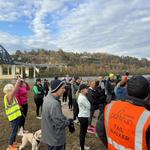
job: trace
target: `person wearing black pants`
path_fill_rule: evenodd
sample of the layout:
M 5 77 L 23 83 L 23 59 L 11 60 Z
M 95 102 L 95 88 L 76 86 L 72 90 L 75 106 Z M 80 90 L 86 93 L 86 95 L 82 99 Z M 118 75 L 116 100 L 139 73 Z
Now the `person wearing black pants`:
M 41 119 L 40 115 L 39 114 L 39 110 L 41 107 L 41 113 L 42 111 L 42 106 L 43 102 L 44 92 L 41 82 L 41 79 L 37 79 L 35 84 L 33 88 L 34 94 L 34 99 L 36 106 L 36 113 L 37 117 L 35 118 L 40 119 Z
M 72 79 L 71 83 L 72 81 L 71 86 L 72 95 L 73 105 L 73 118 L 76 123 L 79 121 L 77 119 L 79 111 L 77 100 L 77 92 L 79 88 L 81 80 L 79 77 L 74 77 L 74 79 Z
M 34 99 L 36 106 L 36 115 L 38 120 L 40 116 L 39 113 L 41 107 L 41 113 L 42 111 L 42 107 L 43 101 L 43 97 L 41 97 L 35 96 Z
M 70 84 L 71 80 L 71 78 L 67 84 L 68 88 L 68 89 L 67 93 L 69 101 L 68 104 L 69 109 L 72 110 L 73 102 L 72 95 L 71 82 Z
M 73 97 L 69 96 L 69 101 L 68 105 L 70 110 L 72 110 L 73 102 L 72 98 Z
M 24 130 L 25 121 L 26 115 L 27 117 L 28 108 L 28 104 L 25 104 L 21 106 L 22 118 L 21 116 L 20 123 L 20 127 L 23 127 Z
M 79 109 L 78 104 L 76 99 L 73 99 L 73 120 L 76 120 L 78 116 L 79 112 Z
M 63 104 L 66 104 L 67 100 L 67 88 L 65 86 L 65 91 L 63 95 Z
M 80 141 L 80 146 L 81 148 L 79 149 L 83 150 L 87 148 L 84 147 L 85 143 L 85 137 L 87 132 L 88 126 L 88 118 L 86 117 L 78 117 L 78 119 L 80 123 L 80 133 L 79 137 Z
M 80 150 L 89 150 L 89 147 L 85 146 L 85 137 L 87 132 L 89 121 L 88 123 L 88 119 L 90 116 L 90 110 L 91 106 L 90 103 L 87 98 L 88 90 L 88 86 L 84 84 L 81 84 L 79 88 L 79 94 L 77 102 L 78 101 L 79 110 L 78 119 L 80 123 L 80 133 L 79 137 L 80 141 Z

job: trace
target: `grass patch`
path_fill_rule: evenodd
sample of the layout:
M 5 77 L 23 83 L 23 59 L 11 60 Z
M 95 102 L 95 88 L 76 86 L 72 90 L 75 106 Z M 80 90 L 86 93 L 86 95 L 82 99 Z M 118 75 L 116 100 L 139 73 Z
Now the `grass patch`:
M 10 123 L 9 122 L 5 115 L 4 111 L 3 98 L 4 95 L 2 91 L 5 84 L 9 82 L 10 84 L 10 81 L 6 81 L 0 82 L 0 120 L 0 150 L 6 150 L 6 148 L 8 144 L 8 140 L 10 135 L 11 129 Z M 40 125 L 41 124 L 40 120 L 38 120 L 36 119 L 35 110 L 35 106 L 33 98 L 33 92 L 32 90 L 33 84 L 30 84 L 31 89 L 29 93 L 29 103 L 28 101 L 29 106 L 28 113 L 26 121 L 25 128 L 31 132 L 34 132 L 40 129 L 41 128 Z M 68 128 L 66 128 L 67 140 L 67 150 L 79 150 L 79 125 L 76 125 L 76 132 L 72 134 L 68 131 Z M 96 136 L 91 134 L 87 134 L 86 139 L 86 143 L 89 147 L 90 145 L 90 150 L 105 150 L 104 146 L 102 144 L 98 138 L 96 138 Z M 47 148 L 47 146 L 41 143 L 40 150 L 46 150 Z M 26 150 L 31 150 L 31 146 L 30 146 L 26 148 L 24 149 Z M 21 142 L 21 138 L 19 137 L 17 137 L 17 141 L 20 142 Z M 14 83 L 13 80 L 12 82 Z

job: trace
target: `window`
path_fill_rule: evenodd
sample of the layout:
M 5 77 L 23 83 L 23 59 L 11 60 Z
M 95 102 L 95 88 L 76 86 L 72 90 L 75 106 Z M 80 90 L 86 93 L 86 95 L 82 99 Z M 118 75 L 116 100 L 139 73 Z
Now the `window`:
M 2 71 L 3 75 L 8 75 L 8 67 L 7 66 L 3 66 Z

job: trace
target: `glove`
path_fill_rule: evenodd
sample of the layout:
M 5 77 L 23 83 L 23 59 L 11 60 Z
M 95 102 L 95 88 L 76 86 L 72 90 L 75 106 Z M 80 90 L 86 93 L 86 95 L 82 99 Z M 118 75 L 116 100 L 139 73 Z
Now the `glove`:
M 73 119 L 71 118 L 69 118 L 68 121 L 69 121 L 69 125 L 73 123 Z
M 71 133 L 75 132 L 75 130 L 74 123 L 71 123 L 68 127 L 69 129 L 70 134 Z
M 68 119 L 69 121 L 69 125 L 68 126 L 69 130 L 71 133 L 75 132 L 75 127 L 74 126 L 73 119 Z

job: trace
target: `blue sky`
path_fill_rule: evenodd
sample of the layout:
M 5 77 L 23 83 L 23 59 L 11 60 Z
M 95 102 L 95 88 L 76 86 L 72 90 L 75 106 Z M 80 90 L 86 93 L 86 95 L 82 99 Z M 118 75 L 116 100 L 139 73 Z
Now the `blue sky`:
M 149 0 L 79 0 L 12 0 L 0 0 L 0 43 L 12 54 L 16 49 L 25 50 L 37 49 L 38 48 L 52 49 L 56 50 L 60 48 L 66 51 L 83 52 L 83 51 L 90 52 L 101 52 L 113 54 L 118 55 L 132 56 L 140 58 L 144 57 L 150 59 L 150 5 Z

